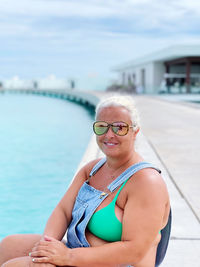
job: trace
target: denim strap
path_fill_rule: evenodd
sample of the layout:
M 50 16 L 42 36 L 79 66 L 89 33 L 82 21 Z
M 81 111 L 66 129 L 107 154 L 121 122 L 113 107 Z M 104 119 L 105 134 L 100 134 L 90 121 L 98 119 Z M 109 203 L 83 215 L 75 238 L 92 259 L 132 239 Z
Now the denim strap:
M 116 190 L 120 185 L 128 179 L 134 174 L 138 171 L 145 168 L 152 168 L 156 170 L 160 173 L 162 172 L 151 164 L 147 162 L 140 162 L 131 166 L 127 169 L 112 182 L 107 188 L 112 192 Z M 93 168 L 91 171 L 89 176 L 91 177 L 93 175 L 104 165 L 106 161 L 106 156 L 99 161 L 97 163 Z
M 147 162 L 140 162 L 131 166 L 127 169 L 111 183 L 107 188 L 112 192 L 116 190 L 120 185 L 128 179 L 134 174 L 138 171 L 145 168 L 152 168 L 156 170 L 160 173 L 161 173 L 161 171 L 153 166 L 153 165 Z
M 105 157 L 103 158 L 99 161 L 98 161 L 96 165 L 95 163 L 95 165 L 91 171 L 89 175 L 90 178 L 91 176 L 95 175 L 96 172 L 104 165 L 106 161 L 106 157 Z

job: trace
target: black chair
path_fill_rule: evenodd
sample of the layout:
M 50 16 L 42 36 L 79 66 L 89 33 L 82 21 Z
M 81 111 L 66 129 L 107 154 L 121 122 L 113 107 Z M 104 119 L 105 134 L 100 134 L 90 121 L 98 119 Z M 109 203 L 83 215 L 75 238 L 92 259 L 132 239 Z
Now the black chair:
M 160 265 L 162 262 L 165 256 L 167 249 L 169 241 L 171 231 L 171 227 L 172 217 L 171 208 L 170 211 L 167 224 L 161 231 L 161 239 L 158 245 L 157 250 L 156 259 L 156 263 L 155 265 L 156 267 Z

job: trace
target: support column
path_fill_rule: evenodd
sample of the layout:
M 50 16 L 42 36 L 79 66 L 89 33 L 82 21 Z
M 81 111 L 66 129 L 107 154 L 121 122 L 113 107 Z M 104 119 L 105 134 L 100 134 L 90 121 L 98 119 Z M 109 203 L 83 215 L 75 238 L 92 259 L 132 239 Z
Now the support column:
M 170 83 L 169 78 L 165 78 L 166 80 L 166 82 L 167 92 L 170 93 Z M 170 70 L 170 68 L 169 64 L 165 63 L 165 73 L 167 73 L 168 74 Z
M 189 93 L 191 92 L 191 81 L 190 77 L 191 67 L 191 63 L 189 59 L 187 59 L 186 64 L 186 92 Z

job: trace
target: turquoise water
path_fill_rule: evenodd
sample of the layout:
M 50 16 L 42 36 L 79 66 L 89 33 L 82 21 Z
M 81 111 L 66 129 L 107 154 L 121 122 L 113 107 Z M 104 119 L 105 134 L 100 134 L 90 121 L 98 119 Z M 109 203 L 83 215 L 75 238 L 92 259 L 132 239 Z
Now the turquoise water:
M 67 101 L 39 96 L 28 95 L 0 94 L 0 182 L 0 239 L 9 234 L 18 233 L 42 233 L 46 222 L 53 209 L 65 192 L 84 153 L 92 134 L 92 125 L 93 118 L 90 112 L 82 106 L 71 102 Z

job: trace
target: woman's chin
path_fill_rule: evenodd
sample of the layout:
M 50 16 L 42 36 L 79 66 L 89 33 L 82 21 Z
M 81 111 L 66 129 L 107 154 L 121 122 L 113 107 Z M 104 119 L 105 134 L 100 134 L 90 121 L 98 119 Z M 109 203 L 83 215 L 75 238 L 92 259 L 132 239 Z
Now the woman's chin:
M 114 157 L 112 158 L 116 157 L 116 158 L 120 156 L 120 154 L 117 150 L 111 149 L 105 149 L 101 151 L 108 157 Z

